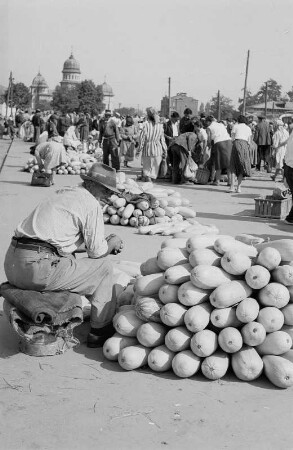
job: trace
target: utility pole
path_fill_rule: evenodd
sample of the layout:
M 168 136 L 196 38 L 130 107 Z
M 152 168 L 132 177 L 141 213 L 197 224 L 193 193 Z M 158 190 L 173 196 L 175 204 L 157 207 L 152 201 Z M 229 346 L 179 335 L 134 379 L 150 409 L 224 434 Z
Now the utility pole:
M 244 90 L 243 105 L 243 115 L 245 115 L 246 111 L 246 107 L 247 89 L 247 84 L 248 72 L 249 64 L 250 50 L 248 50 L 247 57 L 246 69 L 245 78 Z
M 265 85 L 265 118 L 267 115 L 267 105 L 268 89 L 268 82 L 266 82 Z
M 168 81 L 168 116 L 170 119 L 171 111 L 171 79 L 169 76 Z
M 218 90 L 217 105 L 217 120 L 220 121 L 221 117 L 221 112 L 220 97 L 220 90 Z

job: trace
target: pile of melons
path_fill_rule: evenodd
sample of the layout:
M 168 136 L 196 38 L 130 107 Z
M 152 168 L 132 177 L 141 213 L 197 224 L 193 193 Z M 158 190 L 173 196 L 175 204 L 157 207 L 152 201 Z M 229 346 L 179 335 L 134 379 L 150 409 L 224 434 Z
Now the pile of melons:
M 56 173 L 62 175 L 73 175 L 86 174 L 89 170 L 93 163 L 98 161 L 91 155 L 83 153 L 77 155 L 74 157 L 68 158 L 68 162 L 62 165 L 57 168 Z M 23 168 L 23 170 L 32 173 L 39 170 L 39 166 L 35 157 L 31 157 L 28 161 Z
M 223 378 L 230 367 L 239 380 L 252 381 L 264 374 L 276 386 L 284 389 L 293 385 L 293 352 L 292 348 L 293 328 L 293 267 L 290 262 L 293 258 L 293 240 L 284 239 L 271 242 L 251 245 L 248 235 L 240 235 L 235 238 L 213 234 L 200 235 L 194 231 L 184 237 L 170 238 L 164 241 L 157 255 L 141 264 L 141 275 L 121 293 L 118 299 L 119 309 L 112 321 L 117 333 L 106 341 L 102 350 L 107 359 L 117 361 L 124 370 L 132 370 L 147 365 L 155 372 L 173 371 L 180 378 L 192 377 L 200 371 L 207 379 L 214 380 Z

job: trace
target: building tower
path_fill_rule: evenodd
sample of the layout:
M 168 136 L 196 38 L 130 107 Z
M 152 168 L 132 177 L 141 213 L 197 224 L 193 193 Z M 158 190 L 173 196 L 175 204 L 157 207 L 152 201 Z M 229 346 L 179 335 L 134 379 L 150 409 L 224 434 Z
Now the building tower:
M 114 94 L 111 86 L 105 82 L 102 85 L 102 91 L 104 102 L 103 101 L 104 107 L 104 109 L 107 109 L 112 110 L 112 97 L 114 97 Z
M 40 71 L 39 71 L 36 77 L 33 79 L 32 84 L 30 87 L 31 99 L 31 108 L 34 109 L 39 108 L 41 102 L 51 102 L 52 98 L 52 95 L 47 83 L 45 79 L 41 74 Z
M 70 56 L 64 63 L 62 73 L 63 74 L 63 78 L 61 82 L 60 81 L 61 87 L 69 86 L 67 87 L 69 87 L 73 86 L 81 82 L 81 76 L 80 65 L 79 63 L 74 57 L 72 52 Z

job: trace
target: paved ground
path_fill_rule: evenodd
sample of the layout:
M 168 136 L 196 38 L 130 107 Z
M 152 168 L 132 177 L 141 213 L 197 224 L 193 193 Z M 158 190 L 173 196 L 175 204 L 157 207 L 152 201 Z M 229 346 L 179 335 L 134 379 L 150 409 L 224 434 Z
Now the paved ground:
M 231 373 L 218 382 L 211 382 L 200 376 L 185 380 L 176 378 L 172 373 L 154 374 L 147 370 L 123 372 L 117 364 L 104 361 L 101 350 L 89 349 L 82 343 L 79 347 L 60 356 L 36 358 L 19 353 L 17 340 L 0 311 L 0 409 L 1 413 L 0 450 L 61 450 L 94 448 L 99 449 L 221 449 L 293 449 L 292 413 L 293 389 L 285 391 L 274 388 L 263 378 L 251 383 L 240 382 Z M 241 194 L 227 194 L 225 186 L 183 186 L 176 188 L 193 203 L 199 222 L 217 225 L 222 233 L 233 235 L 244 232 L 274 238 L 291 238 L 292 229 L 278 220 L 258 219 L 254 217 L 254 197 L 271 194 L 273 183 L 268 176 L 261 174 L 246 181 Z M 47 190 L 29 186 L 31 175 L 20 170 L 29 157 L 29 145 L 15 139 L 0 176 L 0 206 L 1 210 L 0 233 L 0 282 L 5 280 L 3 269 L 4 256 L 15 226 L 42 199 L 53 194 L 56 188 L 81 182 L 78 176 L 57 176 L 55 186 Z M 108 226 L 106 232 L 120 234 L 125 241 L 126 248 L 119 258 L 123 260 L 142 261 L 156 254 L 163 238 L 159 236 L 139 236 L 133 228 Z M 84 343 L 88 325 L 81 326 L 77 333 Z M 0 154 L 6 151 L 5 142 L 0 142 Z M 135 164 L 132 174 L 139 172 L 139 163 Z

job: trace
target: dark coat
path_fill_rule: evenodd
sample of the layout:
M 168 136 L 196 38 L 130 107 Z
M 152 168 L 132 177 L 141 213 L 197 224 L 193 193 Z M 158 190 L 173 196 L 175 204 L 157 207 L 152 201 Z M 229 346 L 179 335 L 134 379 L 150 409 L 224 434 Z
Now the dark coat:
M 272 145 L 272 140 L 271 136 L 269 123 L 263 120 L 258 123 L 255 129 L 254 140 L 255 143 L 260 146 L 261 145 L 269 146 Z

